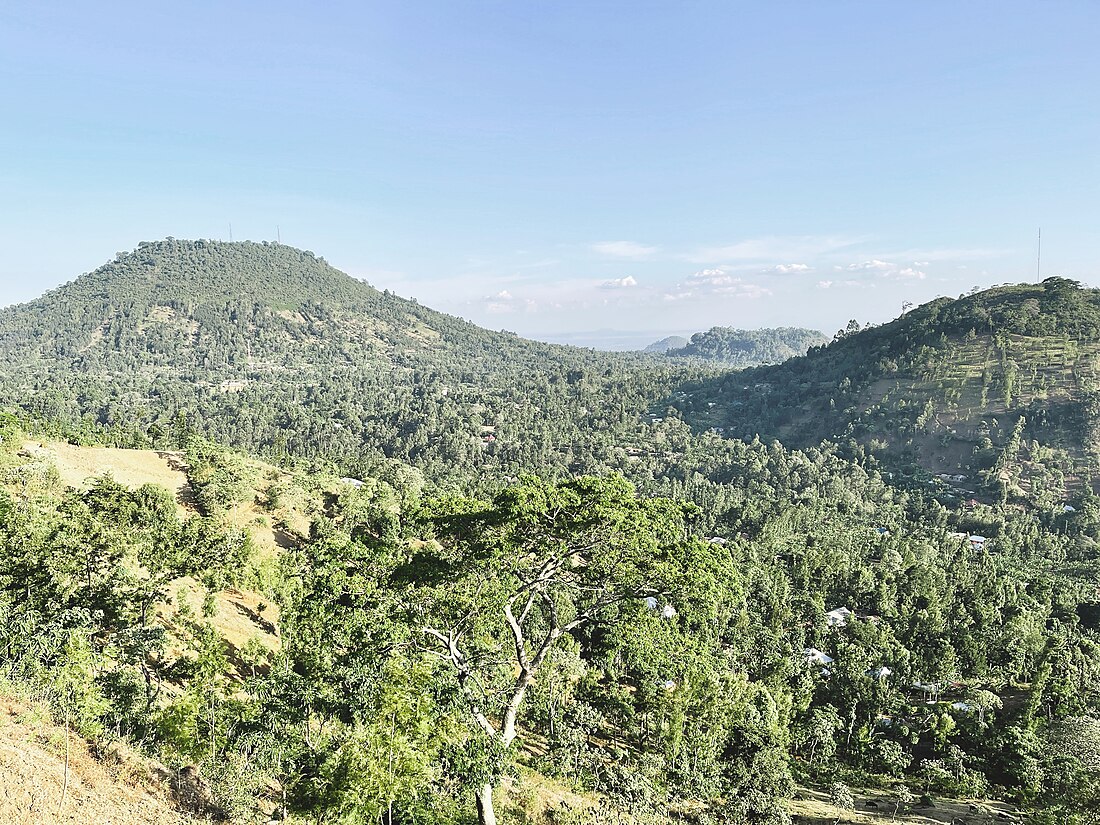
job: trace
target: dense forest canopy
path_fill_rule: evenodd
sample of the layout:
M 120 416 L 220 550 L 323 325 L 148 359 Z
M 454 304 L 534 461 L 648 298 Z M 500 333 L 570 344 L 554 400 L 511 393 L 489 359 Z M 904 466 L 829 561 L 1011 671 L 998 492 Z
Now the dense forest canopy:
M 746 367 L 780 363 L 796 356 L 805 355 L 809 348 L 826 343 L 827 338 L 818 331 L 799 328 L 782 328 L 747 330 L 724 327 L 713 327 L 709 331 L 693 334 L 691 339 L 680 344 L 672 339 L 667 339 L 654 345 L 666 343 L 670 344 L 658 350 L 668 357 L 694 358 L 722 363 L 734 367 Z
M 708 363 L 551 346 L 481 329 L 347 278 L 313 255 L 275 244 L 168 241 L 146 244 L 32 303 L 0 311 L 0 539 L 0 669 L 6 684 L 48 703 L 60 720 L 96 742 L 133 741 L 192 782 L 192 811 L 243 821 L 374 823 L 611 822 L 785 825 L 797 784 L 824 789 L 842 809 L 860 785 L 897 812 L 947 798 L 1002 798 L 1041 824 L 1094 822 L 1100 797 L 1100 503 L 1087 468 L 1097 448 L 1095 366 L 1100 353 L 1100 297 L 1062 278 L 935 301 L 878 328 L 851 324 L 834 339 L 780 365 L 738 371 Z M 188 473 L 185 490 L 125 485 L 106 474 L 69 487 L 31 439 L 155 449 Z M 722 347 L 728 336 L 712 329 L 690 345 Z

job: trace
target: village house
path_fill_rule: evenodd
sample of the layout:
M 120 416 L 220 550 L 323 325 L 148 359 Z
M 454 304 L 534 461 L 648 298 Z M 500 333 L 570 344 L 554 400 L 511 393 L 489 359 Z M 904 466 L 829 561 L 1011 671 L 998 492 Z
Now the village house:
M 834 662 L 834 659 L 822 651 L 815 648 L 806 648 L 803 652 L 803 656 L 808 664 L 828 665 Z

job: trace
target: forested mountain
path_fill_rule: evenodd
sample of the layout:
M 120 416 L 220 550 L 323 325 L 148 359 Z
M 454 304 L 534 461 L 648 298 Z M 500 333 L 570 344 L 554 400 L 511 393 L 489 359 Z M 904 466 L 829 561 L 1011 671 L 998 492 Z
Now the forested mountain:
M 947 796 L 1008 798 L 1044 825 L 1094 822 L 1100 797 L 1100 499 L 1086 480 L 1093 455 L 1100 294 L 1061 279 L 931 302 L 880 328 L 850 328 L 782 365 L 734 371 L 701 360 L 589 352 L 497 334 L 373 289 L 288 246 L 169 241 L 146 244 L 32 303 L 0 311 L 0 408 L 0 480 L 0 669 L 9 683 L 50 704 L 58 718 L 98 743 L 127 738 L 193 781 L 205 815 L 248 821 L 438 823 L 507 822 L 786 825 L 795 781 L 828 788 L 838 810 L 852 805 L 848 784 L 872 786 L 894 812 Z M 154 449 L 188 473 L 181 497 L 147 483 L 133 490 L 105 475 L 68 488 L 25 434 Z M 293 466 L 250 464 L 226 444 Z M 234 621 L 263 632 L 233 639 L 223 629 Z
M 669 336 L 652 343 L 646 346 L 643 351 L 649 353 L 658 353 L 663 354 L 671 350 L 682 348 L 689 343 L 689 339 L 679 336 Z
M 942 298 L 922 306 L 885 325 L 863 329 L 854 321 L 828 344 L 782 364 L 704 380 L 668 400 L 698 429 L 714 428 L 728 436 L 777 438 L 794 447 L 815 444 L 824 439 L 855 440 L 896 465 L 917 464 L 932 474 L 945 476 L 957 496 L 977 492 L 1033 499 L 1050 506 L 1091 476 L 1100 446 L 1097 370 L 1100 353 L 1100 292 L 1058 277 L 1039 284 L 1001 287 L 953 299 Z
M 66 432 L 128 446 L 179 444 L 190 430 L 280 460 L 337 461 L 346 472 L 392 457 L 422 466 L 439 482 L 457 475 L 503 476 L 531 468 L 595 470 L 621 428 L 634 428 L 658 398 L 699 368 L 657 367 L 637 355 L 605 353 L 529 341 L 506 332 L 492 332 L 358 282 L 310 254 L 281 245 L 168 240 L 145 244 L 35 301 L 0 311 L 0 400 L 56 424 Z
M 663 344 L 668 344 L 657 350 L 670 357 L 694 358 L 717 362 L 734 367 L 746 367 L 780 363 L 790 358 L 805 354 L 809 348 L 826 343 L 827 339 L 819 331 L 800 328 L 772 328 L 745 330 L 726 327 L 713 327 L 708 331 L 694 334 L 689 341 L 681 343 L 671 337 L 647 347 L 646 351 Z
M 312 254 L 279 244 L 243 242 L 185 241 L 171 239 L 141 243 L 137 249 L 29 303 L 0 312 L 0 345 L 10 362 L 61 365 L 95 377 L 135 372 L 151 376 L 197 376 L 247 379 L 251 375 L 275 375 L 303 368 L 316 372 L 344 370 L 383 360 L 398 367 L 457 362 L 477 371 L 515 360 L 548 359 L 565 348 L 529 341 L 508 333 L 495 333 L 371 287 L 340 272 Z

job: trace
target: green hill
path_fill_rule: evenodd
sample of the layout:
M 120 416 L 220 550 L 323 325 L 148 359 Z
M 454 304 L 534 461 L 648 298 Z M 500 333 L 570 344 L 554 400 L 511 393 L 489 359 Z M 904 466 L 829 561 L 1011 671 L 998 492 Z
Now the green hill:
M 282 461 L 302 460 L 335 462 L 348 473 L 393 457 L 425 468 L 433 478 L 512 475 L 529 466 L 577 470 L 599 469 L 619 429 L 637 424 L 657 399 L 692 370 L 679 366 L 656 367 L 637 354 L 615 354 L 529 341 L 507 332 L 492 332 L 357 281 L 310 253 L 279 244 L 167 240 L 149 243 L 29 303 L 0 310 L 0 402 L 57 425 L 58 434 L 121 446 L 178 446 L 190 431 Z
M 720 363 L 739 368 L 780 363 L 790 358 L 805 354 L 810 347 L 826 343 L 827 339 L 819 331 L 800 328 L 778 328 L 746 330 L 723 327 L 713 327 L 709 331 L 697 333 L 682 344 L 669 346 L 661 350 L 666 356 L 680 358 L 693 358 Z
M 719 428 L 726 436 L 776 438 L 794 447 L 829 439 L 855 442 L 885 456 L 902 468 L 908 462 L 939 476 L 959 495 L 972 491 L 1001 495 L 1028 495 L 1050 505 L 1080 486 L 1099 454 L 1097 372 L 1100 349 L 1100 292 L 1055 277 L 1040 284 L 1001 287 L 953 299 L 939 298 L 883 326 L 861 329 L 853 322 L 829 344 L 785 363 L 706 380 L 687 389 L 682 399 L 670 399 L 697 428 Z
M 0 347 L 11 362 L 63 364 L 82 372 L 103 375 L 137 366 L 146 374 L 186 374 L 201 378 L 247 378 L 248 373 L 271 373 L 304 366 L 330 370 L 356 366 L 382 356 L 411 363 L 447 357 L 490 361 L 523 356 L 545 357 L 555 349 L 505 333 L 494 333 L 372 287 L 337 270 L 313 254 L 278 244 L 244 242 L 182 241 L 143 242 L 134 252 L 119 254 L 115 260 L 31 302 L 0 312 Z
M 646 346 L 643 351 L 649 353 L 653 353 L 664 354 L 671 350 L 682 348 L 689 343 L 689 339 L 680 336 L 674 335 L 663 338 Z

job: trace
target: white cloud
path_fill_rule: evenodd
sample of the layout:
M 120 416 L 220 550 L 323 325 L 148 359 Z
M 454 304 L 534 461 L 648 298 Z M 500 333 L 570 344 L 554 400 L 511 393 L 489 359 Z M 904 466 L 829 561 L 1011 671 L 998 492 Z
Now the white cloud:
M 809 265 L 801 263 L 792 263 L 790 264 L 778 264 L 762 270 L 766 273 L 783 274 L 790 274 L 807 272 L 813 270 Z
M 626 277 L 604 281 L 600 285 L 600 289 L 620 289 L 636 287 L 638 284 L 637 280 L 632 276 L 626 276 Z
M 520 311 L 527 312 L 535 312 L 539 307 L 538 302 L 529 298 L 525 299 L 517 299 L 509 290 L 502 290 L 496 294 L 484 297 L 484 311 L 488 314 L 508 314 Z
M 896 268 L 895 264 L 882 260 L 875 259 L 851 264 L 845 267 L 848 271 L 871 271 L 884 272 Z
M 713 268 L 698 271 L 687 277 L 683 283 L 679 283 L 662 295 L 663 301 L 680 301 L 695 297 L 717 296 L 728 297 L 757 298 L 772 294 L 770 289 L 744 280 L 729 273 L 726 268 Z
M 619 258 L 639 259 L 649 257 L 659 250 L 657 246 L 648 246 L 632 241 L 609 241 L 593 244 L 592 249 L 602 255 Z
M 662 296 L 662 300 L 669 302 L 684 300 L 692 297 L 696 294 L 694 290 L 681 288 L 679 285 L 674 290 L 665 292 Z
M 882 278 L 900 280 L 922 280 L 926 278 L 926 272 L 916 268 L 922 264 L 916 263 L 910 266 L 906 266 L 878 259 L 874 259 L 851 264 L 842 268 L 838 267 L 834 269 L 852 272 L 871 272 Z
M 840 289 L 844 288 L 857 289 L 872 289 L 876 288 L 876 282 L 855 279 L 833 280 L 821 280 L 817 282 L 817 288 L 822 289 Z
M 696 272 L 689 276 L 686 280 L 688 284 L 716 286 L 734 283 L 736 279 L 730 275 L 723 269 L 706 269 Z

